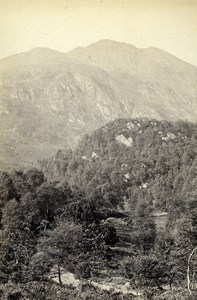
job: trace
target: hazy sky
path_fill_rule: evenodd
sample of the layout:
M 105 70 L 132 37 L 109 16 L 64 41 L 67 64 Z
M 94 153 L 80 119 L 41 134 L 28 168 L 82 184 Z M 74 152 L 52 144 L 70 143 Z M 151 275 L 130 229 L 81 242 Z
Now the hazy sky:
M 167 51 L 197 66 L 197 0 L 100 0 L 0 0 L 0 58 L 16 53 L 30 50 L 35 47 L 47 47 L 61 51 L 66 52 L 78 46 L 86 46 L 101 39 L 109 39 L 126 42 L 140 48 L 145 48 L 150 46 L 154 46 Z

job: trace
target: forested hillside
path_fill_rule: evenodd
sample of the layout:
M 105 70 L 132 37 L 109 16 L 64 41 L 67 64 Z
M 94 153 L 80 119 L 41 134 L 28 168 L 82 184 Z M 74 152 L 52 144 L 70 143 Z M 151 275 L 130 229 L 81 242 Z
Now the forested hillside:
M 173 209 L 177 210 L 181 209 L 181 204 L 187 201 L 196 185 L 197 151 L 197 128 L 196 124 L 185 122 L 173 122 L 142 119 L 118 119 L 97 130 L 91 135 L 86 135 L 75 151 L 58 151 L 54 158 L 40 162 L 40 166 L 48 178 L 54 178 L 61 182 L 62 178 L 67 180 L 72 189 L 82 189 L 86 197 L 98 199 L 102 198 L 103 203 L 107 206 L 115 208 L 124 204 L 124 200 L 127 199 L 132 211 L 136 204 L 142 201 L 156 211 L 165 211 L 169 212 Z
M 1 282 L 0 291 L 3 299 L 81 299 L 114 300 L 135 298 L 133 290 L 141 292 L 138 299 L 153 300 L 196 299 L 195 288 L 196 276 L 197 218 L 197 124 L 181 121 L 173 122 L 144 119 L 118 119 L 85 136 L 76 150 L 59 150 L 55 156 L 37 163 L 37 169 L 24 169 L 0 173 L 1 218 L 0 239 L 1 243 L 0 252 Z M 107 291 L 94 287 L 101 282 L 104 275 L 104 282 L 112 285 L 114 277 L 114 287 L 121 286 L 118 281 L 128 284 L 124 297 L 121 291 Z M 77 289 L 64 285 L 63 273 L 70 271 L 84 284 Z M 156 216 L 165 212 L 168 220 L 159 231 L 156 222 Z M 53 283 L 49 277 L 55 274 L 59 283 Z M 190 261 L 188 274 L 188 257 L 194 252 Z M 187 274 L 190 279 L 187 292 Z M 122 235 L 121 226 L 127 233 Z

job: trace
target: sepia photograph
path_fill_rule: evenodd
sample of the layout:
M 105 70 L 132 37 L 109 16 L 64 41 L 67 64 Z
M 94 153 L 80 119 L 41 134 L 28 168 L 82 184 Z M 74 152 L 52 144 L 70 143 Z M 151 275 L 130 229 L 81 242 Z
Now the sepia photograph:
M 0 0 L 0 229 L 0 300 L 197 300 L 197 0 Z

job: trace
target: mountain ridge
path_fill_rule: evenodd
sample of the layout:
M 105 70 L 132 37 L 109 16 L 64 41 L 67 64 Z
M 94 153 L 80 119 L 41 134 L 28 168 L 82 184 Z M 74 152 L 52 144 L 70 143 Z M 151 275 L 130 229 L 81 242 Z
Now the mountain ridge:
M 74 148 L 83 135 L 92 131 L 112 120 L 123 117 L 145 117 L 170 120 L 187 119 L 191 121 L 197 121 L 197 105 L 196 101 L 197 89 L 197 68 L 181 61 L 169 54 L 164 53 L 158 49 L 150 48 L 141 50 L 129 44 L 103 40 L 84 48 L 80 47 L 68 53 L 63 53 L 46 48 L 38 47 L 28 52 L 11 56 L 0 61 L 0 113 L 2 124 L 0 131 L 1 140 L 0 153 L 0 161 L 13 163 L 38 159 L 51 155 L 60 148 L 69 147 Z M 88 61 L 90 48 L 93 54 L 93 63 Z M 76 50 L 82 54 L 76 55 Z
M 83 50 L 90 48 L 94 48 L 96 46 L 104 44 L 118 45 L 120 46 L 122 45 L 128 47 L 126 48 L 134 49 L 139 51 L 143 51 L 147 52 L 151 50 L 152 51 L 158 52 L 158 51 L 163 53 L 174 58 L 179 61 L 189 65 L 195 68 L 197 68 L 197 66 L 194 65 L 184 60 L 169 52 L 154 46 L 150 46 L 145 48 L 138 48 L 135 46 L 131 44 L 124 42 L 120 42 L 109 39 L 103 39 L 84 47 L 80 46 L 65 52 L 53 49 L 48 47 L 40 46 L 32 48 L 29 50 L 20 52 L 3 57 L 0 60 L 0 64 L 4 61 L 14 57 L 20 56 L 24 54 L 45 51 L 51 52 L 64 56 L 68 56 L 72 53 L 76 51 Z

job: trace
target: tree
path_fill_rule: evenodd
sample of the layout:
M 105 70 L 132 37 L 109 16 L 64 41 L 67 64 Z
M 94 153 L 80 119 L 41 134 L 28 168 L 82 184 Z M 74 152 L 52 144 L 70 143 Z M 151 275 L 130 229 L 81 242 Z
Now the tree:
M 109 260 L 112 255 L 111 251 L 109 246 L 111 246 L 115 244 L 118 240 L 115 229 L 106 224 L 104 224 L 94 223 L 96 222 L 89 224 L 83 224 L 83 233 L 82 248 L 84 253 L 84 257 L 92 259 L 94 262 L 98 262 L 104 260 Z
M 25 204 L 12 199 L 5 206 L 3 212 L 2 224 L 3 228 L 0 239 L 1 243 L 0 250 L 0 261 L 7 275 L 7 279 L 11 279 L 18 282 L 22 281 L 27 279 L 27 270 L 30 258 L 34 254 L 35 248 L 35 235 L 33 231 L 31 231 L 31 226 L 32 220 L 35 216 L 37 211 L 35 207 L 33 209 L 33 204 L 29 198 L 30 202 Z M 26 273 L 24 278 L 24 273 Z
M 159 286 L 163 283 L 162 279 L 164 270 L 160 267 L 159 261 L 155 254 L 143 255 L 139 254 L 131 257 L 130 261 L 127 262 L 125 266 L 127 276 L 131 279 L 131 281 L 137 289 L 140 288 L 149 286 L 150 287 Z
M 190 264 L 192 257 L 197 250 L 197 247 L 195 247 L 190 254 L 188 258 L 187 269 L 187 284 L 189 293 L 192 294 L 190 284 L 191 280 L 190 279 Z
M 62 268 L 67 268 L 71 263 L 75 264 L 77 256 L 80 254 L 80 249 L 82 233 L 81 226 L 61 220 L 57 222 L 57 226 L 54 229 L 46 231 L 45 236 L 41 237 L 38 243 L 38 252 L 44 252 L 46 256 L 51 263 L 54 268 L 56 274 L 57 274 L 60 285 L 62 285 L 62 281 L 61 276 L 62 272 Z
M 188 290 L 190 290 L 191 283 L 195 283 L 196 270 L 197 266 L 195 260 L 191 260 L 196 251 L 197 243 L 197 203 L 196 194 L 193 188 L 191 193 L 187 195 L 188 197 L 187 201 L 185 205 L 185 211 L 177 222 L 176 229 L 177 233 L 175 239 L 175 247 L 174 251 L 175 255 L 178 259 L 177 265 L 181 265 L 182 273 L 182 278 L 186 278 L 186 272 L 187 274 L 187 282 Z M 190 278 L 191 272 L 192 276 Z
M 153 248 L 156 236 L 156 230 L 154 218 L 151 215 L 151 209 L 144 200 L 140 200 L 136 205 L 135 213 L 132 220 L 131 221 L 131 241 L 134 245 L 137 252 L 138 251 L 145 252 L 150 250 Z
M 174 240 L 172 234 L 170 234 L 169 230 L 167 231 L 158 233 L 157 236 L 154 249 L 154 252 L 158 260 L 158 265 L 159 267 L 162 271 L 160 279 L 161 280 L 163 284 L 169 284 L 170 286 L 171 291 L 172 289 L 172 285 L 177 282 L 176 281 L 178 278 L 179 280 L 180 272 L 178 268 L 177 269 L 176 258 L 173 257 L 172 253 L 174 249 Z

